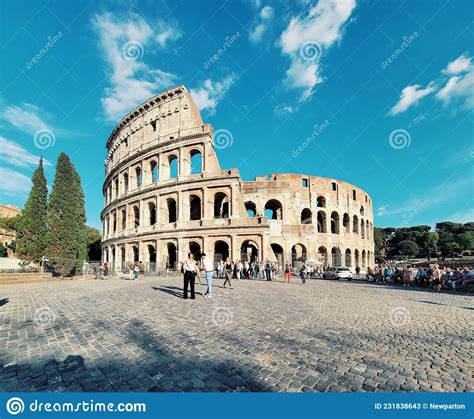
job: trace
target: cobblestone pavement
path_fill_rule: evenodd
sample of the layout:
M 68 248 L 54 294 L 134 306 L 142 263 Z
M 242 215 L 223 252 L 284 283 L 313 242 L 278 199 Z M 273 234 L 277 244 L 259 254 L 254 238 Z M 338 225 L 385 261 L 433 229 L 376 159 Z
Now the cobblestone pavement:
M 179 280 L 174 278 L 155 278 L 137 282 L 122 280 L 96 281 L 73 281 L 0 287 L 0 391 L 338 391 L 472 391 L 472 363 L 473 297 L 433 293 L 361 283 L 313 280 L 306 284 L 257 281 L 234 281 L 234 290 L 222 289 L 222 280 L 217 280 L 213 299 L 182 300 Z

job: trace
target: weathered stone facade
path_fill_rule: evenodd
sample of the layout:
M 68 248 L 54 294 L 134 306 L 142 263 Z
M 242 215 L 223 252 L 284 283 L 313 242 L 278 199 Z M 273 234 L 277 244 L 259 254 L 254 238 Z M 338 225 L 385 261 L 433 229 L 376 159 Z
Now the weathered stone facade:
M 215 153 L 212 126 L 203 122 L 193 99 L 183 85 L 154 96 L 125 116 L 112 132 L 107 142 L 106 177 L 103 188 L 106 203 L 101 215 L 103 226 L 103 261 L 109 262 L 113 269 L 121 269 L 133 261 L 142 261 L 152 270 L 184 259 L 189 251 L 194 253 L 205 252 L 216 260 L 230 256 L 232 260 L 245 259 L 271 260 L 296 266 L 308 259 L 330 266 L 368 267 L 374 264 L 373 218 L 372 201 L 366 192 L 350 184 L 332 179 L 296 174 L 272 174 L 270 178 L 257 177 L 255 181 L 242 181 L 238 169 L 222 170 Z

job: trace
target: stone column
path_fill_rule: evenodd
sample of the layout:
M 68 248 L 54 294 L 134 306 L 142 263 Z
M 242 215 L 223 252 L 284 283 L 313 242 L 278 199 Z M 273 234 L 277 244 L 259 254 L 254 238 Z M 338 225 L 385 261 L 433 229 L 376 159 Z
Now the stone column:
M 210 212 L 211 207 L 211 203 L 207 201 L 209 201 L 209 191 L 206 185 L 202 189 L 202 219 L 212 219 L 212 216 Z
M 184 154 L 184 150 L 183 147 L 180 147 L 179 150 L 178 161 L 179 165 L 178 170 L 178 177 L 186 176 L 185 175 Z
M 240 250 L 238 247 L 238 239 L 236 235 L 231 235 L 230 258 L 235 262 L 239 259 L 240 259 Z
M 138 227 L 140 231 L 144 225 L 144 209 L 143 200 L 140 200 L 139 203 L 139 225 Z
M 230 202 L 229 208 L 230 212 L 230 218 L 233 218 L 238 217 L 238 198 L 237 200 L 238 194 L 237 185 L 233 184 L 231 185 Z
M 161 222 L 161 207 L 160 209 L 161 200 L 159 195 L 156 196 L 156 201 L 155 203 L 156 207 L 155 212 L 156 210 L 156 225 L 159 226 L 160 226 Z

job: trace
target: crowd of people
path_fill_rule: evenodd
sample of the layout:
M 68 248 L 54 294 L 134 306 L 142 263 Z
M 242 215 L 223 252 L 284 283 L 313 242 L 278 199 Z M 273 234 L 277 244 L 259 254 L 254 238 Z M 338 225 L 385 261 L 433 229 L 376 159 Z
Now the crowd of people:
M 435 263 L 426 268 L 421 267 L 417 268 L 410 265 L 402 267 L 387 265 L 377 265 L 374 269 L 368 268 L 366 275 L 367 280 L 377 283 L 384 283 L 401 284 L 406 287 L 411 286 L 416 286 L 422 288 L 432 288 L 441 293 L 442 289 L 455 290 L 468 290 L 474 287 L 474 277 L 472 273 L 472 268 L 467 266 L 463 267 L 441 267 Z

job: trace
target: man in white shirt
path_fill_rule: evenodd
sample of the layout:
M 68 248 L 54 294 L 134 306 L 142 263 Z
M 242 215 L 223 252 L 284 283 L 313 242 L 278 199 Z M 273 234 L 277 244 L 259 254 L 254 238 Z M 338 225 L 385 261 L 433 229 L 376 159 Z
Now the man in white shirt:
M 207 283 L 207 290 L 204 294 L 203 296 L 207 298 L 211 298 L 212 296 L 212 281 L 214 270 L 214 268 L 212 260 L 208 257 L 207 257 L 205 253 L 202 253 L 202 269 L 204 270 Z

